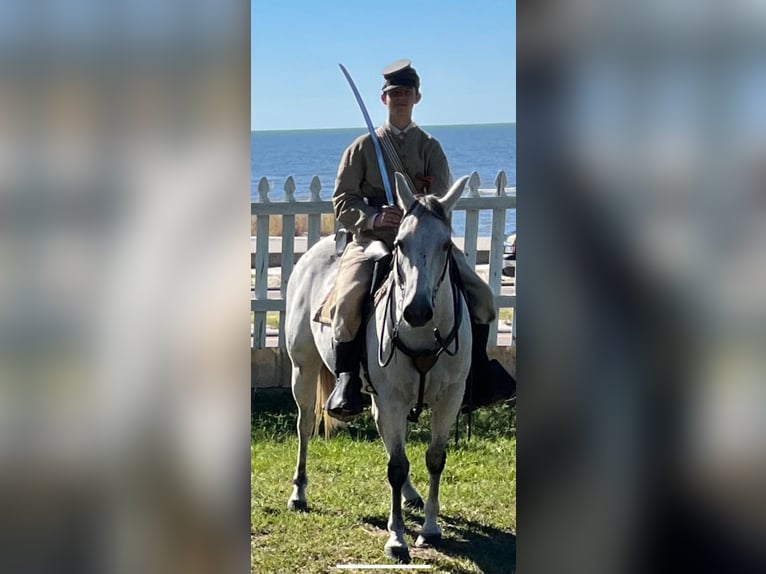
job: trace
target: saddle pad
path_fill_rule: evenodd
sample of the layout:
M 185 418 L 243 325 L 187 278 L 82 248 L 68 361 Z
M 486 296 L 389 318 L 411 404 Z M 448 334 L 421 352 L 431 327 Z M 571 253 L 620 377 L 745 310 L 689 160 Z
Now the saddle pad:
M 313 321 L 326 325 L 331 326 L 336 310 L 337 291 L 334 284 L 313 317 Z M 389 274 L 376 291 L 373 300 L 373 307 L 376 307 L 385 295 L 386 297 L 392 278 Z
M 334 285 L 333 286 L 318 309 L 313 319 L 316 322 L 326 325 L 331 326 L 335 313 L 336 307 L 337 291 Z

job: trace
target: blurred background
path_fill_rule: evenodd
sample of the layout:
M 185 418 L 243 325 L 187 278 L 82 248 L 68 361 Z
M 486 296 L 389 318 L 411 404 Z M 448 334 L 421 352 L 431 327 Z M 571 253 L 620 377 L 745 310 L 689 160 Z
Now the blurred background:
M 249 525 L 249 272 L 249 5 L 244 2 L 99 2 L 81 0 L 70 2 L 0 2 L 0 387 L 0 572 L 242 572 L 248 569 Z
M 766 504 L 762 486 L 766 481 L 766 249 L 766 68 L 764 54 L 766 7 L 762 2 L 665 1 L 629 2 L 580 0 L 518 3 L 518 237 L 518 398 L 518 562 L 520 571 L 559 572 L 765 572 Z

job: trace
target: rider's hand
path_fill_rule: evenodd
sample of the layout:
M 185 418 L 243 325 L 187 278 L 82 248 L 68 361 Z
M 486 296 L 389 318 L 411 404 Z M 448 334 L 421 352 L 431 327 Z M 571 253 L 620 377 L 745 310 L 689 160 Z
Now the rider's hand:
M 398 206 L 392 205 L 394 206 L 384 206 L 379 214 L 375 218 L 373 224 L 373 230 L 377 231 L 380 230 L 386 230 L 397 229 L 401 221 L 403 214 L 402 210 Z

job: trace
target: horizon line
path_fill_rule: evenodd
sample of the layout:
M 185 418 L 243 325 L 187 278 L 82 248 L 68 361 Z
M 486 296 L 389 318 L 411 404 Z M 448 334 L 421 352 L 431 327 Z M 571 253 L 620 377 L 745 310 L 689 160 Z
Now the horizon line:
M 356 129 L 367 130 L 367 126 L 360 126 L 333 127 L 315 128 L 293 128 L 281 129 L 277 128 L 267 129 L 254 129 L 251 127 L 251 133 L 260 132 L 258 133 L 273 132 L 300 132 L 317 131 L 340 130 L 349 130 Z M 417 124 L 423 128 L 438 127 L 455 127 L 478 126 L 514 125 L 516 125 L 517 121 L 503 121 L 499 122 L 462 123 L 454 124 Z

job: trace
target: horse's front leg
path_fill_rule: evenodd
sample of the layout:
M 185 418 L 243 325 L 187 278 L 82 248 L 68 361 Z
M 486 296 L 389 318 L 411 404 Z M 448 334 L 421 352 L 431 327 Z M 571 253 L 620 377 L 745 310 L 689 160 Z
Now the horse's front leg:
M 457 415 L 460 405 L 461 393 L 456 400 L 451 398 L 432 409 L 431 441 L 426 452 L 426 466 L 429 473 L 429 491 L 424 510 L 424 522 L 416 543 L 416 547 L 431 546 L 441 541 L 442 532 L 436 521 L 440 510 L 439 493 L 441 475 L 446 463 L 446 448 L 449 438 L 450 429 Z
M 387 525 L 389 532 L 389 537 L 385 545 L 385 552 L 387 557 L 406 564 L 410 562 L 410 557 L 407 544 L 404 537 L 405 533 L 404 522 L 402 514 L 402 490 L 408 479 L 409 469 L 409 463 L 405 452 L 406 412 L 390 412 L 390 408 L 379 413 L 376 422 L 388 454 L 388 462 L 387 473 L 391 491 L 391 507 Z

